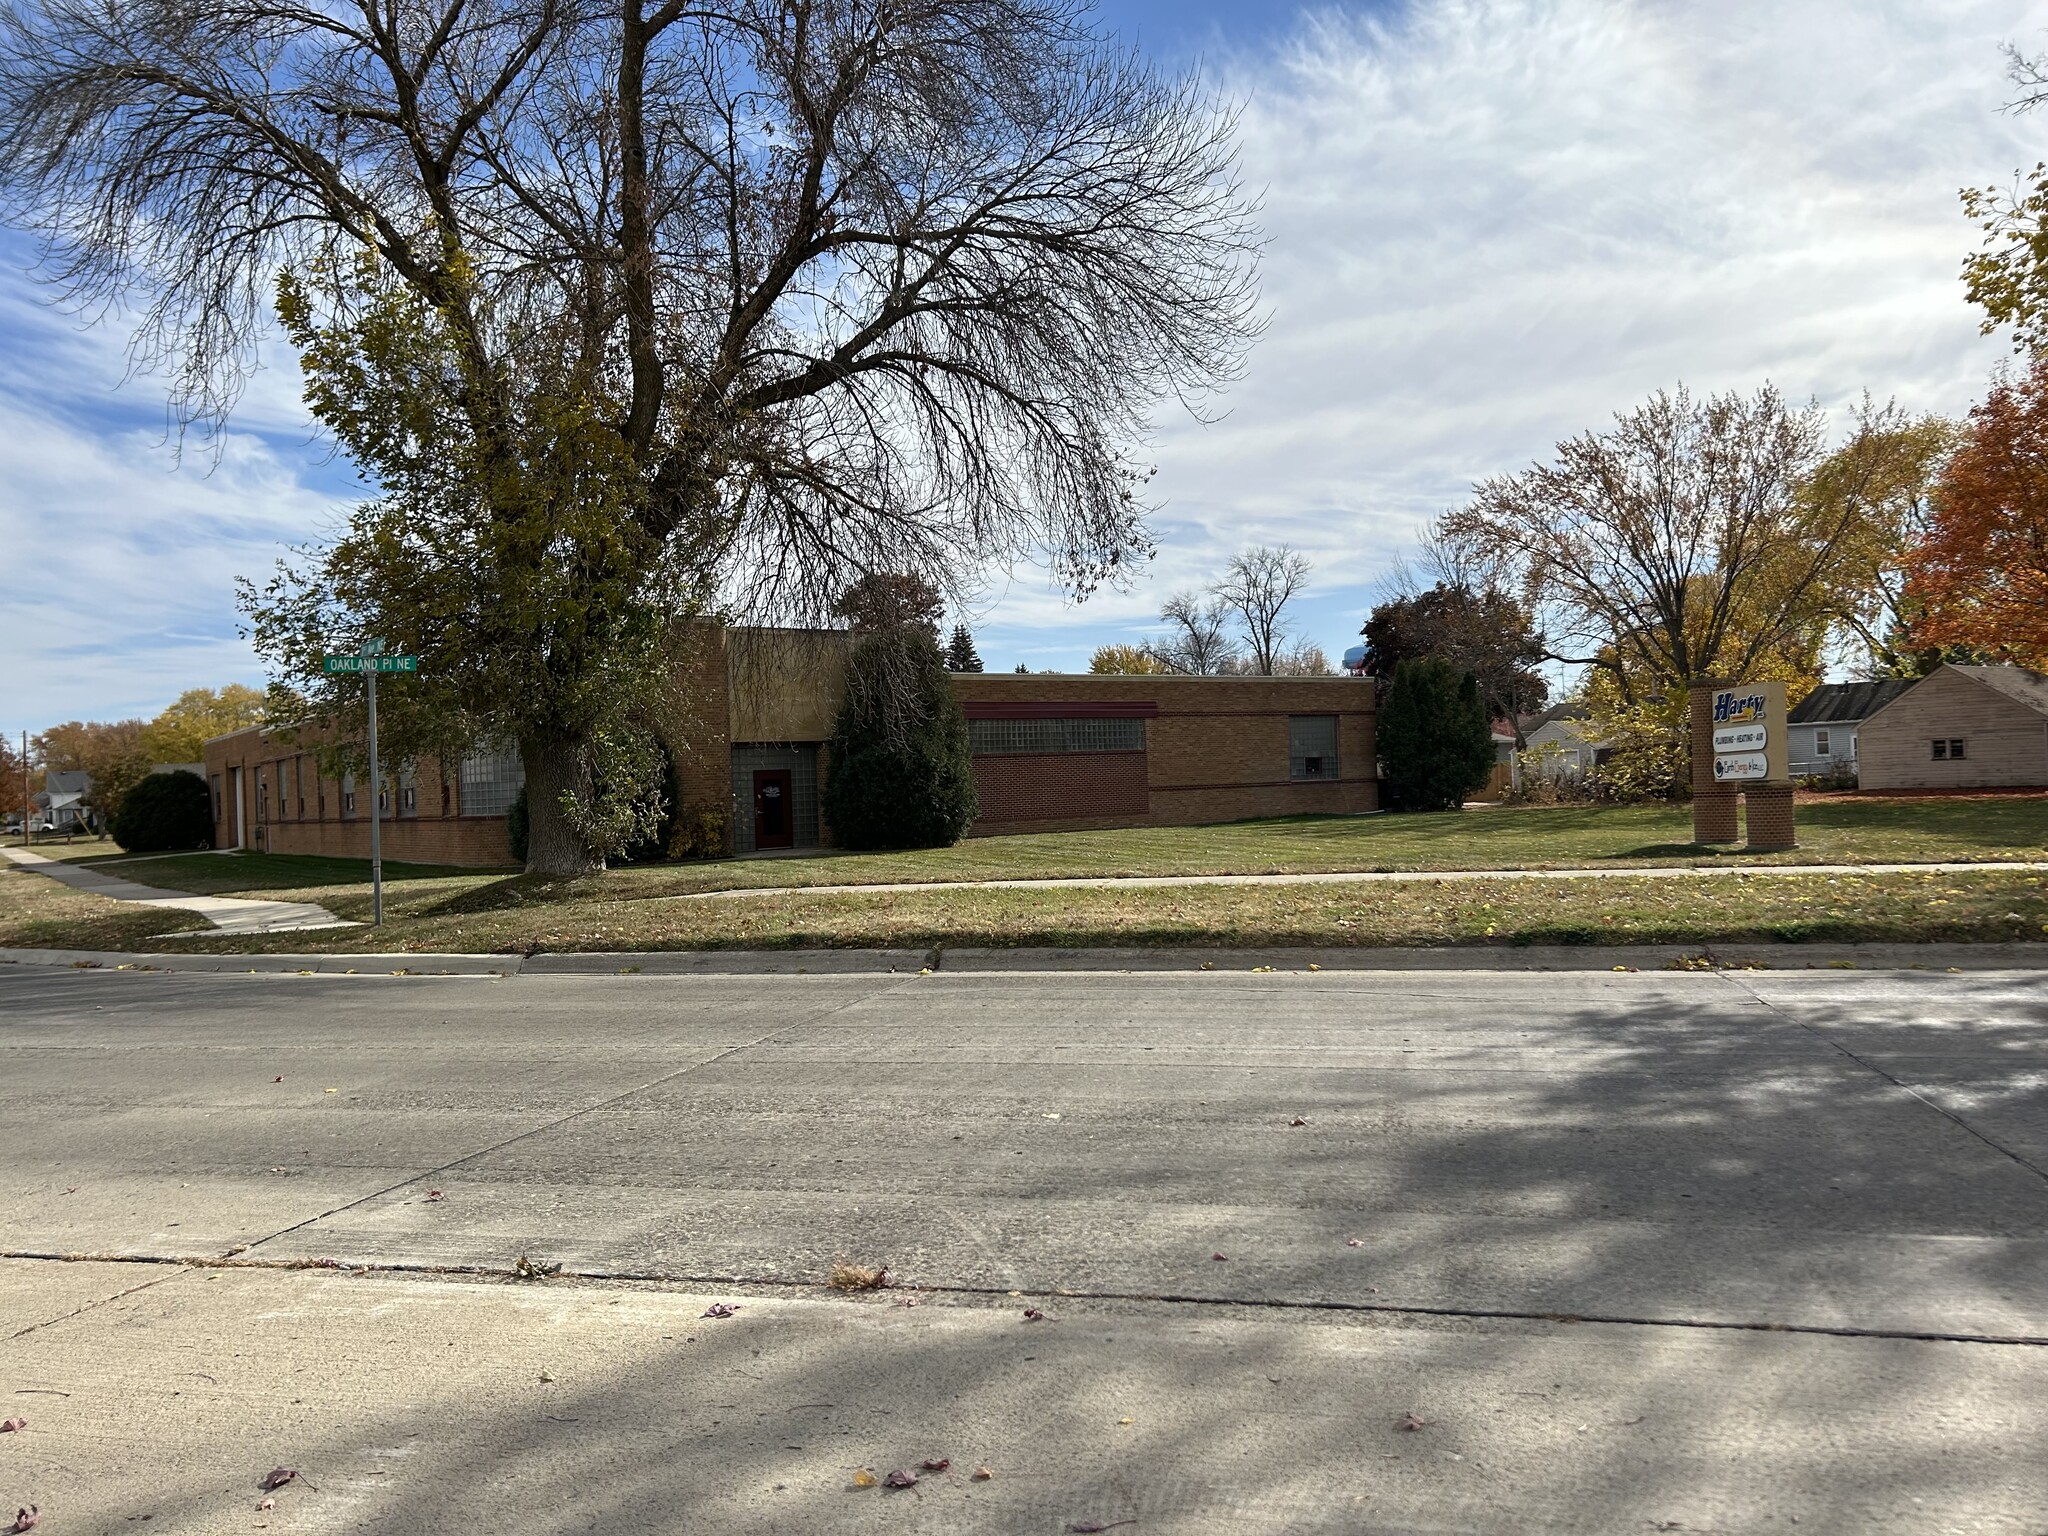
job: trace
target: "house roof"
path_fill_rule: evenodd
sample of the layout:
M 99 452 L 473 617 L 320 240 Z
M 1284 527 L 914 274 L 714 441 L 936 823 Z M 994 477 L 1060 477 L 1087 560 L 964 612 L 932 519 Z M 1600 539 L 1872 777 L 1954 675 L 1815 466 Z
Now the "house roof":
M 1570 701 L 1553 706 L 1534 717 L 1527 718 L 1523 723 L 1524 734 L 1530 734 L 1544 726 L 1560 720 L 1569 721 L 1588 719 L 1591 715 L 1590 706 L 1582 702 Z
M 45 774 L 45 788 L 54 793 L 85 793 L 91 790 L 91 774 L 84 770 L 51 770 Z
M 2024 667 L 2006 665 L 1972 666 L 1955 665 L 1951 669 L 1964 674 L 2040 714 L 2048 715 L 2048 676 Z
M 1854 683 L 1828 683 L 1818 686 L 1787 714 L 1787 724 L 1859 723 L 1915 685 L 1916 679 L 1880 679 Z

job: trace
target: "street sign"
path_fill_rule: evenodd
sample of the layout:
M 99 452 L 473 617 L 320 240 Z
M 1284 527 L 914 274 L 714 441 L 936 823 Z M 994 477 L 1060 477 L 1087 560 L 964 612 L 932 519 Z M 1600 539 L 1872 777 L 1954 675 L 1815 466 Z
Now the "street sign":
M 323 671 L 328 674 L 385 673 L 417 673 L 419 658 L 415 655 L 388 655 L 366 656 L 354 654 L 329 655 L 323 657 Z

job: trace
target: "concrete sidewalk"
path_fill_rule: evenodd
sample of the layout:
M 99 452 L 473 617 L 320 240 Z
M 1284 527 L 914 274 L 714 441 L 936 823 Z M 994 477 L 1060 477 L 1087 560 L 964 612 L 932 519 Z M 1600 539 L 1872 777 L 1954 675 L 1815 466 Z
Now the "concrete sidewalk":
M 1699 878 L 1772 875 L 1835 876 L 1906 873 L 1942 874 L 2048 870 L 2048 861 L 1979 861 L 1971 862 L 1793 865 L 1636 866 L 1554 869 L 1365 871 L 1159 876 L 1062 877 L 731 888 L 651 898 L 657 900 L 709 900 L 798 895 L 899 894 L 958 889 L 1070 889 L 1235 886 L 1335 885 L 1382 882 L 1563 880 L 1594 878 Z
M 200 913 L 219 931 L 237 934 L 257 934 L 354 926 L 316 904 L 201 895 L 151 887 L 21 849 L 0 848 L 0 857 L 23 869 L 46 876 L 77 891 L 135 904 L 189 910 Z

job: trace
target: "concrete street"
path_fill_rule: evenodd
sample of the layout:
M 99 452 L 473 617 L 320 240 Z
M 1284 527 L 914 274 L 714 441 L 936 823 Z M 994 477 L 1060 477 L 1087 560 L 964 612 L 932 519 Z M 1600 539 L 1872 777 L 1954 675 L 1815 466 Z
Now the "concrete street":
M 1044 1532 L 2048 1532 L 2048 981 L 2030 972 L 1426 973 L 390 977 L 23 970 L 0 973 L 0 1411 L 0 1502 L 42 1506 L 41 1533 L 164 1531 Z M 893 1288 L 848 1296 L 824 1284 L 836 1258 L 889 1268 Z M 950 1457 L 902 1491 L 855 1482 Z M 521 1255 L 564 1274 L 523 1284 L 503 1277 Z M 255 1485 L 280 1464 L 302 1476 L 269 1496 Z

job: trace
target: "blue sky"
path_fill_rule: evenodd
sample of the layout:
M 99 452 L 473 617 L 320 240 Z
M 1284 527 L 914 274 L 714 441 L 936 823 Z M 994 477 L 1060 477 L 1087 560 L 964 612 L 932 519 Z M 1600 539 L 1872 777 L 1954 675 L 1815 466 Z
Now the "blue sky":
M 1165 594 L 1210 579 L 1238 547 L 1292 541 L 1317 562 L 1301 628 L 1334 656 L 1352 640 L 1385 575 L 1429 517 L 1460 499 L 1475 478 L 1522 464 L 1661 387 L 1751 388 L 1767 379 L 1840 415 L 1865 389 L 1922 410 L 1963 411 L 2004 349 L 1979 337 L 1955 274 L 1974 237 L 1955 200 L 1962 184 L 2002 179 L 2048 155 L 2048 119 L 2005 116 L 2000 43 L 2048 41 L 2048 0 L 1715 0 L 1436 0 L 1326 7 L 1112 0 L 1104 18 L 1168 65 L 1193 62 L 1244 106 L 1244 172 L 1265 194 L 1267 332 L 1215 425 L 1162 410 L 1151 444 L 1161 556 L 1132 589 L 1069 605 L 1035 568 L 991 573 L 967 611 L 989 666 L 1078 667 L 1098 642 L 1144 637 Z M 234 623 L 233 578 L 262 575 L 284 546 L 318 539 L 347 505 L 352 481 L 311 430 L 285 355 L 254 380 L 216 462 L 168 438 L 160 380 L 126 376 L 121 317 L 90 323 L 53 311 L 26 271 L 35 253 L 20 237 L 0 231 L 0 655 L 0 730 L 34 729 L 68 718 L 152 714 L 185 686 L 263 679 Z

